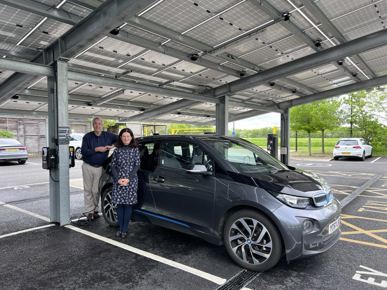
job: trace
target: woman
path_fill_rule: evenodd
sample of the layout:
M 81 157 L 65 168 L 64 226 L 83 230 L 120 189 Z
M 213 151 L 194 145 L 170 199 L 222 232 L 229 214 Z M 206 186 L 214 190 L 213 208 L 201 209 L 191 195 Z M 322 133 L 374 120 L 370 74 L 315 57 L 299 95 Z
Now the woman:
M 111 165 L 113 180 L 112 199 L 112 203 L 116 205 L 117 211 L 119 229 L 116 234 L 117 237 L 126 238 L 127 235 L 129 222 L 132 214 L 132 205 L 137 204 L 137 195 L 138 181 L 137 172 L 140 166 L 140 155 L 134 137 L 132 130 L 128 128 L 125 128 L 120 131 L 118 140 L 116 144 L 116 148 L 113 153 Z

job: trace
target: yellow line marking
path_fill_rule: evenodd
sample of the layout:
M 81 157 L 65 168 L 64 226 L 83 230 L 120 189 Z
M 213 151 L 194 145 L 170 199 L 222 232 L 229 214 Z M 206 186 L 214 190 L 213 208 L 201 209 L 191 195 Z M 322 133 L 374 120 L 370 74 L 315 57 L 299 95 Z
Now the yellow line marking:
M 376 247 L 380 248 L 387 249 L 387 246 L 385 245 L 378 244 L 367 242 L 356 240 L 346 238 L 342 238 L 341 236 L 340 240 L 348 242 L 353 243 L 364 245 L 373 246 L 371 247 Z
M 381 206 L 385 206 L 383 205 L 387 206 L 387 202 L 377 201 L 368 201 L 367 204 L 368 205 Z
M 365 205 L 362 207 L 367 208 L 374 209 L 383 211 L 387 211 L 387 207 L 383 207 L 382 205 Z
M 342 220 L 341 222 L 345 225 L 362 233 L 366 235 L 384 243 L 387 244 L 387 240 L 383 238 L 373 234 L 374 233 L 367 233 L 367 231 L 348 222 Z
M 357 211 L 360 212 L 373 212 L 378 213 L 387 214 L 387 212 L 380 211 L 374 210 L 370 210 L 362 208 L 361 208 Z
M 359 216 L 344 214 L 342 214 L 341 217 L 343 219 L 362 219 L 376 221 L 383 222 L 387 223 L 387 220 L 381 219 L 371 218 L 369 217 Z
M 345 232 L 340 233 L 343 235 L 356 235 L 363 234 L 362 232 L 354 231 L 347 231 Z M 368 230 L 365 232 L 372 233 L 382 233 L 387 232 L 387 229 L 380 229 L 378 230 Z

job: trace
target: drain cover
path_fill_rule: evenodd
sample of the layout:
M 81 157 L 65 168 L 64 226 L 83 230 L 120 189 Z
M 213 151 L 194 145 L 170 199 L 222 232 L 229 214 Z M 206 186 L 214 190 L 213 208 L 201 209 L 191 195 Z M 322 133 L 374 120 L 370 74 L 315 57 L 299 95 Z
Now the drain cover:
M 217 288 L 217 290 L 235 290 L 243 288 L 246 285 L 261 273 L 246 270 L 242 270 L 240 273 L 233 277 L 224 284 Z

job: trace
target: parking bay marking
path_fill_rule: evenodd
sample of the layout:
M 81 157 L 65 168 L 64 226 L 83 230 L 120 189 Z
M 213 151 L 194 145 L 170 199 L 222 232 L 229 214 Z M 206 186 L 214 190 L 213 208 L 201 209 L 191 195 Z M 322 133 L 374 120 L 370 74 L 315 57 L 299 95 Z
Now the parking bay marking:
M 109 244 L 131 252 L 156 261 L 184 271 L 192 274 L 212 282 L 219 285 L 223 285 L 227 280 L 225 279 L 211 274 L 197 269 L 168 259 L 145 251 L 111 239 L 104 237 L 82 229 L 76 227 L 71 225 L 64 226 L 69 229 Z M 4 203 L 0 201 L 3 206 L 16 210 L 41 219 L 45 221 L 49 221 L 48 218 L 20 208 L 10 205 Z M 249 288 L 245 288 L 243 289 L 249 290 Z
M 24 233 L 30 232 L 41 229 L 55 226 L 57 225 L 53 224 L 47 224 L 49 225 L 37 226 L 39 227 L 30 228 L 22 230 L 15 232 L 2 235 L 0 235 L 0 239 L 8 237 L 13 236 Z
M 342 219 L 341 223 L 353 229 L 358 233 L 356 234 L 363 234 L 379 241 L 383 243 L 384 244 L 378 244 L 376 243 L 359 240 L 351 239 L 352 238 L 342 237 L 348 235 L 349 235 L 353 233 L 353 231 L 349 231 L 341 233 L 344 235 L 339 239 L 342 241 L 369 246 L 380 248 L 387 249 L 387 240 L 375 234 L 375 233 L 384 231 L 383 229 L 382 231 L 376 230 L 365 230 L 350 223 L 346 221 L 343 220 L 346 219 L 359 219 L 370 220 L 380 222 L 387 223 L 387 220 L 357 216 L 343 214 L 341 215 Z
M 387 278 L 387 274 L 378 271 L 368 267 L 360 265 L 360 268 L 367 270 L 368 271 L 365 271 L 357 270 L 355 274 L 352 278 L 354 280 L 369 284 L 380 287 L 385 288 L 387 288 L 387 280 L 383 280 L 382 277 L 383 277 Z M 380 282 L 376 282 L 376 278 L 380 278 Z M 368 277 L 367 279 L 363 279 L 362 276 Z
M 379 157 L 375 159 L 370 162 L 371 163 L 373 163 L 382 158 L 380 157 Z

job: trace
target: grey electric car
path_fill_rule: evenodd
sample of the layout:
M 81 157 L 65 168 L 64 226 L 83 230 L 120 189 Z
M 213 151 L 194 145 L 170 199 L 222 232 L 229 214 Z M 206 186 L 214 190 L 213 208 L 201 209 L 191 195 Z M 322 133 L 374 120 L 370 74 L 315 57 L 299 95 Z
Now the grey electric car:
M 327 250 L 336 243 L 340 236 L 340 220 L 341 206 L 332 194 L 327 183 L 316 175 L 284 165 L 253 144 L 243 139 L 209 135 L 199 136 L 152 136 L 138 139 L 141 153 L 141 169 L 139 173 L 139 202 L 134 212 L 133 220 L 145 221 L 200 237 L 209 242 L 220 245 L 224 244 L 230 257 L 238 264 L 250 270 L 263 271 L 275 266 L 283 254 L 288 261 L 298 258 L 321 253 Z M 101 178 L 100 187 L 103 217 L 111 226 L 116 224 L 115 208 L 111 203 L 111 178 L 109 174 L 109 166 L 107 162 L 105 175 Z

